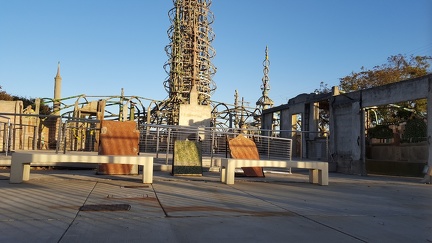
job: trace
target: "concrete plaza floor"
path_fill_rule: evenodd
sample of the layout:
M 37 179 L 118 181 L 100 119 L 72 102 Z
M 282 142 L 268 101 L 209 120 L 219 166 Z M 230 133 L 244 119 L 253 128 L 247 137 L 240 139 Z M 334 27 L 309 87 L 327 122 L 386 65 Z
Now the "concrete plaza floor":
M 9 184 L 9 169 L 0 169 L 0 242 L 194 242 L 400 242 L 432 242 L 432 185 L 421 183 L 421 178 L 410 178 L 375 176 L 359 176 L 330 173 L 329 186 L 309 185 L 307 173 L 303 171 L 295 171 L 291 174 L 267 173 L 265 178 L 254 178 L 236 177 L 235 185 L 226 185 L 219 182 L 219 172 L 205 172 L 202 177 L 173 177 L 167 172 L 155 171 L 153 184 L 140 184 L 141 176 L 118 176 L 96 175 L 94 170 L 32 170 L 30 181 L 20 184 Z

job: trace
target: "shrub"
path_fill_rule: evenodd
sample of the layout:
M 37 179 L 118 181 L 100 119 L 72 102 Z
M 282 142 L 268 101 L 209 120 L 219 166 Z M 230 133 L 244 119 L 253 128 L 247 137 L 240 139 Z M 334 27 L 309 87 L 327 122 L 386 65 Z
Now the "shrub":
M 425 141 L 425 140 L 427 136 L 427 124 L 421 119 L 417 118 L 413 118 L 408 120 L 405 127 L 405 130 L 402 137 L 404 143 L 405 142 L 409 142 L 413 143 L 418 142 Z
M 368 137 L 371 138 L 384 139 L 388 139 L 393 138 L 393 133 L 392 129 L 389 128 L 388 125 L 378 125 L 376 126 L 368 129 Z

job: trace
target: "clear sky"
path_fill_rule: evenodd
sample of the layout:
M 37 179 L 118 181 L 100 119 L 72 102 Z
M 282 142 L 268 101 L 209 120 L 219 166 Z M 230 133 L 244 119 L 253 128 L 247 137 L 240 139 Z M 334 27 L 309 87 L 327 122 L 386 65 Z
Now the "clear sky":
M 253 107 L 260 96 L 266 45 L 269 49 L 270 68 L 269 75 L 271 88 L 269 95 L 277 105 L 283 104 L 298 94 L 314 92 L 322 81 L 330 86 L 338 85 L 341 78 L 359 70 L 362 66 L 369 68 L 386 63 L 389 56 L 398 54 L 415 55 L 432 55 L 432 0 L 242 0 L 213 0 L 211 8 L 216 18 L 212 26 L 216 36 L 213 46 L 216 50 L 216 56 L 213 61 L 218 70 L 214 78 L 217 89 L 211 100 L 233 103 L 235 90 Z M 168 58 L 164 50 L 169 41 L 166 31 L 170 26 L 168 12 L 174 5 L 171 0 L 13 0 L 0 0 L 0 86 L 9 94 L 27 97 L 53 97 L 54 79 L 59 61 L 61 66 L 62 86 L 62 98 L 81 94 L 101 96 L 119 95 L 123 87 L 126 95 L 134 95 L 159 100 L 165 99 L 167 95 L 162 83 L 167 77 L 163 67 Z

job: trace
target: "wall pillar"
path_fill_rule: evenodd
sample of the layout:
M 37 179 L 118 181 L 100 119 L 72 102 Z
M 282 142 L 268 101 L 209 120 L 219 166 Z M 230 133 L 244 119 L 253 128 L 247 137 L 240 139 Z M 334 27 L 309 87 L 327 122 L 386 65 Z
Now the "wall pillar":
M 428 151 L 428 161 L 427 163 L 428 169 L 426 172 L 423 182 L 427 183 L 431 183 L 432 171 L 432 119 L 432 78 L 430 75 L 428 78 L 428 86 L 427 107 L 427 131 Z
M 362 115 L 360 103 L 361 102 L 357 101 L 353 103 L 352 104 L 352 120 L 351 124 L 352 130 L 351 137 L 353 140 L 351 145 L 352 157 L 351 169 L 351 173 L 356 174 L 362 174 L 362 163 L 363 165 L 362 158 L 362 135 L 361 130 L 364 125 L 363 118 L 362 120 Z
M 273 126 L 273 117 L 274 113 L 266 113 L 262 115 L 262 120 L 261 127 L 263 130 L 263 135 L 268 136 L 272 135 L 271 134 L 272 128 L 273 130 L 272 124 Z
M 280 118 L 281 116 L 280 123 L 281 137 L 286 138 L 291 138 L 291 133 L 286 131 L 291 130 L 291 116 L 288 108 L 280 111 Z

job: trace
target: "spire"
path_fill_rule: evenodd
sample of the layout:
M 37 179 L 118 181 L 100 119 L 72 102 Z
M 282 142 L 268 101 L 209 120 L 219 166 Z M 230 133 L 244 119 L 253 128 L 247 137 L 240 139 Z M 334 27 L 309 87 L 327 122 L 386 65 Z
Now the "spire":
M 59 60 L 58 65 L 56 77 L 57 79 L 57 77 L 61 77 L 60 74 L 60 62 Z
M 268 55 L 268 46 L 266 46 L 265 53 L 265 59 L 263 62 L 263 73 L 264 75 L 262 79 L 262 86 L 261 84 L 262 95 L 258 101 L 256 103 L 257 106 L 262 110 L 269 108 L 273 106 L 273 101 L 269 98 L 268 94 L 270 90 L 269 77 L 269 75 L 268 77 L 270 63 Z
M 62 79 L 60 75 L 60 62 L 58 62 L 57 73 L 54 79 L 54 97 L 53 112 L 56 114 L 58 114 L 60 109 L 61 89 Z

